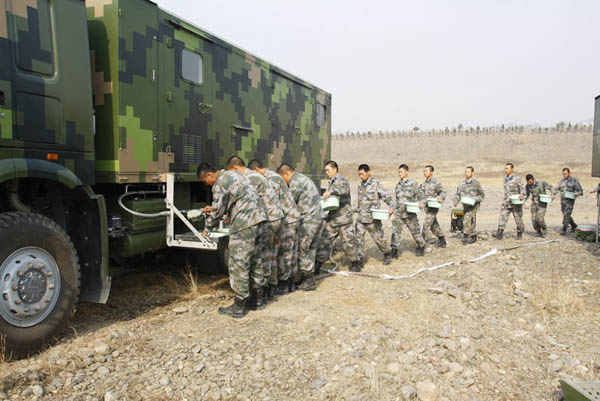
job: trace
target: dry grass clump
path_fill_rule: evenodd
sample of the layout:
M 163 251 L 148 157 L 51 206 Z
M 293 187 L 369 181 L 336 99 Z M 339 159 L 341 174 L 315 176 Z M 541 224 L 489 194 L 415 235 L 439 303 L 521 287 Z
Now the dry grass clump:
M 573 287 L 560 279 L 556 273 L 548 285 L 538 288 L 534 293 L 536 302 L 539 308 L 544 312 L 548 314 L 579 313 L 583 312 L 585 310 L 584 306 L 585 306 L 583 299 L 577 295 Z

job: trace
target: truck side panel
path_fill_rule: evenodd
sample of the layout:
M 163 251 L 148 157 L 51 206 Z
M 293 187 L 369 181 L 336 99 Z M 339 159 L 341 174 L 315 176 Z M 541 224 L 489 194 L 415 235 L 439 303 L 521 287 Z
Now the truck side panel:
M 592 177 L 600 177 L 600 96 L 595 97 L 595 110 L 594 114 L 593 137 L 593 142 L 592 169 Z

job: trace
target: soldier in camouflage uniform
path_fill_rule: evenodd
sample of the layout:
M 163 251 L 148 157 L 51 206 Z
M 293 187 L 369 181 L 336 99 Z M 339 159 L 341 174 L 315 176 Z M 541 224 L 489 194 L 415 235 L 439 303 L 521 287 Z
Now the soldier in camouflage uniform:
M 268 219 L 259 202 L 258 195 L 247 179 L 237 172 L 233 171 L 218 170 L 208 163 L 202 163 L 198 168 L 197 173 L 199 180 L 212 187 L 212 205 L 204 207 L 204 212 L 208 214 L 206 223 L 208 227 L 217 225 L 220 219 L 226 214 L 230 222 L 230 230 L 229 245 L 230 253 L 228 266 L 230 283 L 232 289 L 235 294 L 234 303 L 228 307 L 222 307 L 218 309 L 219 313 L 234 317 L 244 317 L 246 310 L 246 304 L 250 294 L 251 280 L 256 288 L 262 284 L 264 276 L 261 266 L 252 266 L 251 260 L 256 244 L 259 225 Z
M 371 209 L 379 209 L 383 200 L 388 206 L 390 215 L 394 214 L 394 202 L 392 196 L 386 191 L 381 183 L 371 177 L 370 167 L 366 164 L 361 164 L 358 168 L 358 172 L 361 182 L 358 186 L 357 196 L 358 198 L 358 216 L 356 222 L 356 232 L 357 248 L 361 260 L 364 260 L 364 246 L 366 233 L 368 232 L 373 240 L 384 255 L 384 265 L 389 265 L 391 262 L 391 249 L 384 237 L 384 233 L 381 220 L 373 220 Z
M 425 217 L 422 230 L 422 234 L 425 240 L 428 242 L 432 232 L 437 238 L 436 245 L 441 248 L 445 248 L 447 244 L 443 233 L 437 219 L 439 208 L 429 207 L 426 203 L 425 208 Z M 431 165 L 427 165 L 424 169 L 425 180 L 420 187 L 424 194 L 425 200 L 430 199 L 436 199 L 440 204 L 444 202 L 447 194 L 444 188 L 437 178 L 433 177 L 434 167 Z
M 271 283 L 277 284 L 277 295 L 284 295 L 291 291 L 295 290 L 295 283 L 292 274 L 295 274 L 297 269 L 295 255 L 295 249 L 297 237 L 297 230 L 300 214 L 297 207 L 291 192 L 286 183 L 280 175 L 265 167 L 260 161 L 255 159 L 249 163 L 249 168 L 265 176 L 272 185 L 277 195 L 285 217 L 284 217 L 278 239 L 278 252 L 275 256 L 274 264 L 278 269 L 272 272 Z
M 261 287 L 256 289 L 256 297 L 251 297 L 247 306 L 250 309 L 261 308 L 265 305 L 263 301 L 273 300 L 275 296 L 276 284 L 276 259 L 279 233 L 284 215 L 277 195 L 271 183 L 262 175 L 252 170 L 247 168 L 243 160 L 237 156 L 231 156 L 227 162 L 227 170 L 234 170 L 244 175 L 255 189 L 258 195 L 261 206 L 263 207 L 267 216 L 267 220 L 261 227 L 257 236 L 259 245 L 255 249 L 252 261 L 253 265 L 261 265 L 264 271 L 264 279 Z M 274 273 L 275 277 L 271 277 Z
M 458 185 L 453 201 L 453 205 L 455 208 L 464 196 L 475 200 L 475 205 L 470 205 L 463 203 L 464 216 L 463 217 L 463 232 L 464 236 L 462 240 L 463 244 L 471 244 L 477 241 L 476 232 L 476 214 L 482 201 L 486 197 L 481 184 L 473 177 L 474 169 L 472 166 L 467 166 L 465 170 L 465 180 Z
M 504 198 L 500 210 L 500 214 L 497 233 L 492 235 L 499 240 L 503 238 L 503 233 L 510 214 L 513 214 L 517 228 L 517 234 L 516 239 L 522 239 L 522 235 L 524 231 L 524 224 L 522 219 L 523 213 L 523 209 L 522 204 L 515 204 L 511 201 L 510 197 L 514 195 L 519 195 L 519 199 L 522 200 L 526 197 L 525 186 L 519 176 L 513 174 L 514 168 L 513 163 L 507 163 L 504 168 L 505 172 L 504 184 Z
M 426 243 L 422 236 L 417 217 L 415 213 L 407 212 L 405 202 L 418 202 L 420 207 L 423 208 L 425 200 L 423 192 L 415 179 L 408 178 L 409 169 L 406 164 L 400 164 L 398 171 L 400 179 L 395 188 L 395 197 L 396 211 L 393 216 L 392 223 L 393 228 L 392 241 L 392 253 L 397 258 L 403 223 L 407 227 L 411 234 L 417 244 L 416 256 L 424 256 L 426 248 Z
M 551 185 L 545 181 L 541 180 L 536 180 L 532 174 L 528 174 L 526 177 L 526 195 L 525 200 L 527 200 L 530 196 L 532 200 L 531 205 L 531 218 L 533 227 L 540 237 L 544 237 L 546 234 L 546 230 L 545 215 L 548 204 L 540 201 L 539 195 L 544 194 L 550 195 L 553 189 Z
M 334 161 L 327 161 L 324 168 L 327 176 L 330 179 L 328 188 L 323 194 L 322 198 L 326 199 L 330 196 L 337 196 L 339 199 L 339 209 L 329 211 L 325 221 L 325 225 L 322 238 L 317 253 L 315 272 L 320 271 L 320 267 L 330 257 L 332 244 L 336 237 L 340 237 L 342 246 L 347 257 L 350 261 L 350 271 L 357 272 L 362 269 L 362 262 L 359 253 L 356 248 L 356 240 L 354 228 L 354 224 L 353 211 L 351 203 L 351 192 L 350 185 L 347 179 L 339 174 L 338 164 Z
M 553 200 L 556 196 L 556 194 L 560 193 L 561 201 L 561 211 L 563 215 L 562 228 L 560 235 L 565 235 L 570 224 L 571 226 L 571 231 L 575 232 L 577 226 L 572 217 L 572 212 L 574 207 L 575 199 L 570 199 L 565 196 L 565 192 L 569 192 L 574 193 L 575 198 L 583 195 L 583 190 L 578 180 L 570 174 L 570 169 L 566 166 L 562 171 L 563 177 L 559 182 L 553 194 Z
M 298 254 L 298 268 L 302 277 L 302 281 L 297 288 L 306 291 L 317 289 L 314 277 L 316 253 L 323 224 L 321 216 L 322 211 L 320 203 L 320 197 L 319 192 L 315 184 L 310 178 L 303 174 L 296 172 L 294 168 L 287 164 L 283 164 L 278 168 L 277 172 L 283 179 L 287 183 L 300 214 L 300 221 L 298 227 L 297 254 Z

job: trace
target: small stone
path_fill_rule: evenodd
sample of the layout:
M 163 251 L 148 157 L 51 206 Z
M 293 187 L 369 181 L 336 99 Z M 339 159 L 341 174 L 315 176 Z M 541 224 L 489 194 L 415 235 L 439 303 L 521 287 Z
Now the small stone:
M 173 308 L 173 312 L 176 314 L 182 314 L 188 312 L 188 308 L 185 306 L 180 306 Z
M 434 294 L 442 294 L 444 292 L 443 288 L 437 287 L 430 287 L 432 288 L 428 288 L 428 291 Z
M 352 367 L 347 367 L 343 369 L 342 375 L 345 377 L 349 378 L 353 376 L 354 376 L 354 368 Z
M 324 379 L 320 378 L 320 379 L 313 380 L 310 384 L 310 388 L 313 390 L 315 390 L 319 389 L 324 386 L 328 382 Z
M 450 370 L 451 371 L 457 373 L 462 372 L 464 369 L 464 367 L 460 364 L 456 362 L 451 362 L 448 366 Z
M 99 367 L 96 372 L 99 376 L 105 376 L 109 374 L 110 372 L 111 371 L 107 368 L 103 366 Z
M 512 332 L 512 334 L 513 336 L 518 338 L 526 336 L 530 333 L 529 332 L 525 330 L 516 330 Z
M 578 375 L 583 375 L 587 374 L 589 370 L 586 366 L 582 365 L 577 365 L 574 369 L 576 373 L 580 374 Z
M 462 295 L 463 301 L 468 302 L 468 301 L 472 300 L 472 293 L 470 292 L 463 292 Z
M 394 375 L 399 373 L 401 370 L 401 366 L 399 363 L 395 363 L 395 362 L 387 365 L 387 370 L 389 373 Z
M 481 339 L 483 336 L 484 335 L 482 330 L 478 329 L 476 330 L 475 330 L 471 333 L 471 337 L 474 339 Z
M 42 397 L 44 393 L 44 389 L 39 385 L 33 385 L 31 389 L 33 394 L 37 397 Z
M 496 354 L 491 354 L 489 357 L 489 359 L 493 362 L 497 364 L 500 364 L 501 360 L 499 356 Z
M 448 326 L 444 326 L 442 330 L 438 335 L 438 337 L 443 338 L 450 338 L 451 336 L 451 331 L 449 327 Z
M 104 343 L 99 343 L 94 349 L 94 351 L 98 354 L 104 356 L 104 355 L 108 355 L 110 352 L 110 348 L 108 344 Z
M 194 369 L 195 372 L 200 372 L 204 370 L 205 366 L 204 362 L 201 362 L 195 366 Z
M 558 358 L 559 360 L 559 356 L 558 355 L 553 353 L 554 354 L 550 354 L 548 357 L 548 359 L 552 360 L 553 361 L 557 360 Z
M 104 397 L 104 401 L 117 401 L 117 397 L 113 392 L 109 391 L 105 393 Z
M 417 391 L 413 386 L 407 385 L 403 385 L 400 390 L 400 392 L 404 400 L 414 400 L 417 394 Z
M 215 292 L 215 297 L 219 299 L 224 299 L 226 296 L 224 291 L 220 290 L 219 290 Z
M 560 359 L 556 359 L 558 360 L 553 361 L 550 366 L 549 369 L 550 372 L 553 373 L 559 372 L 563 367 L 564 362 Z
M 456 288 L 449 288 L 447 292 L 448 295 L 454 298 L 458 298 L 461 296 L 462 292 L 460 289 Z
M 417 383 L 417 395 L 419 400 L 424 401 L 433 401 L 437 400 L 438 396 L 438 390 L 434 383 L 427 381 Z
M 159 384 L 163 386 L 168 386 L 171 382 L 170 378 L 169 377 L 165 375 L 166 376 L 162 376 L 159 381 Z

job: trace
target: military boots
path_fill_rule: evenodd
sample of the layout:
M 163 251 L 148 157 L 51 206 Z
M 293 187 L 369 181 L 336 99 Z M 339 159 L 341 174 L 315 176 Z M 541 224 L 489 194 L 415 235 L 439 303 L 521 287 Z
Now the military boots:
M 523 239 L 522 238 L 523 233 L 520 231 L 518 231 L 516 237 L 517 240 Z
M 279 281 L 277 286 L 276 295 L 287 295 L 289 292 L 289 281 L 293 281 L 291 279 L 289 280 L 281 280 Z
M 262 287 L 251 291 L 250 295 L 247 299 L 246 304 L 246 309 L 251 310 L 256 310 L 263 309 L 267 306 L 264 301 L 264 293 Z
M 276 300 L 276 296 L 277 286 L 273 284 L 269 284 L 268 289 L 268 300 L 270 301 L 274 301 Z
M 568 227 L 568 225 L 563 225 L 563 227 L 560 233 L 560 235 L 564 236 L 565 235 L 566 235 Z
M 575 232 L 577 227 L 577 224 L 573 221 L 575 220 L 571 220 L 570 224 L 571 228 L 571 232 Z
M 237 295 L 236 294 L 233 304 L 227 307 L 219 307 L 218 310 L 219 313 L 228 316 L 236 318 L 243 318 L 246 313 L 246 304 L 247 298 L 242 298 Z
M 303 279 L 299 286 L 298 285 L 297 289 L 303 291 L 309 291 L 314 290 L 318 287 L 314 278 L 314 273 L 306 273 L 308 274 L 303 275 Z
M 462 241 L 463 245 L 471 244 L 475 243 L 477 239 L 476 235 L 465 235 Z
M 315 263 L 315 267 L 314 272 L 315 276 L 318 276 L 320 274 L 321 270 L 321 268 L 323 264 L 322 262 L 316 261 Z
M 493 237 L 499 240 L 503 239 L 503 229 L 498 229 L 496 233 L 491 235 L 493 236 Z
M 391 252 L 384 254 L 384 260 L 383 264 L 386 265 L 390 265 L 392 257 L 391 256 Z
M 439 248 L 446 248 L 447 243 L 444 236 L 443 238 L 443 236 L 439 238 L 437 244 L 435 245 Z
M 424 246 L 422 247 L 417 247 L 416 252 L 415 251 L 416 256 L 424 256 L 425 251 L 425 247 Z
M 398 250 L 399 249 L 395 247 L 391 247 L 391 258 L 396 259 L 398 259 L 399 255 Z

